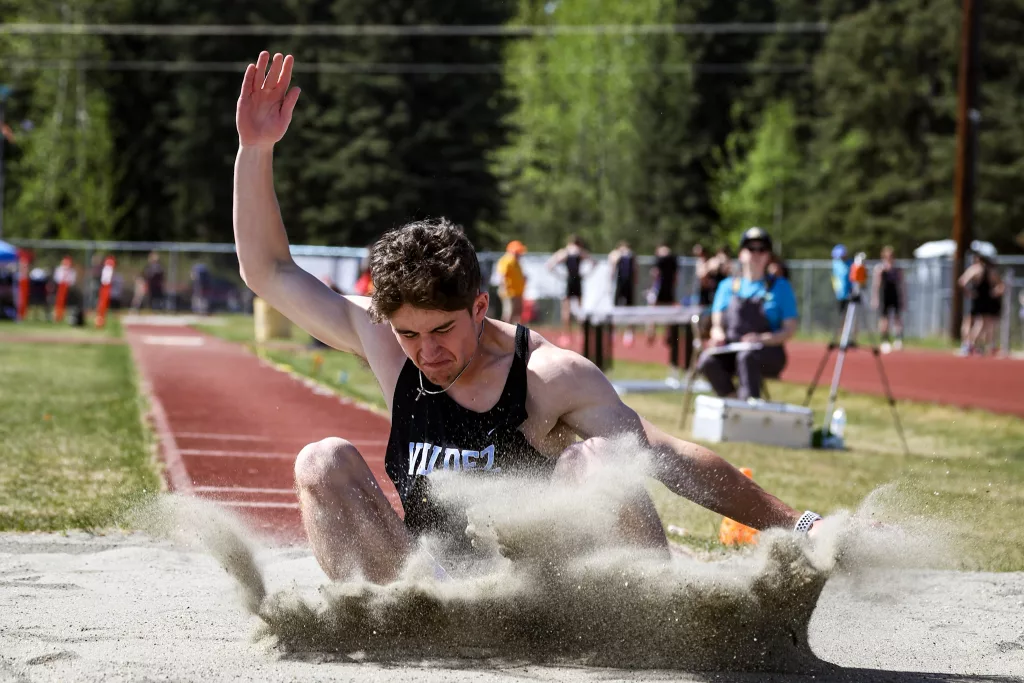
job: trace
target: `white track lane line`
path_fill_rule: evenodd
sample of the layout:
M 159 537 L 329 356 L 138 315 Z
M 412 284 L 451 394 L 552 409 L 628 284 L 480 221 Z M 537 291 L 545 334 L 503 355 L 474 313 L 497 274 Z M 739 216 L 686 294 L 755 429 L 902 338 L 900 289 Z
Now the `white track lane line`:
M 256 502 L 234 501 L 212 501 L 219 505 L 243 508 L 271 508 L 300 509 L 299 503 L 269 502 Z
M 279 495 L 296 495 L 295 489 L 279 488 L 266 488 L 246 487 L 224 486 L 193 486 L 195 493 L 233 493 L 256 494 Z
M 176 437 L 181 438 L 200 439 L 230 441 L 269 441 L 271 437 L 253 435 L 231 434 L 196 432 L 178 432 Z
M 243 457 L 273 459 L 293 459 L 298 455 L 298 451 L 291 453 L 280 453 L 249 451 L 216 450 L 212 449 L 180 449 L 180 454 L 183 455 L 207 457 Z M 352 441 L 352 445 L 359 449 L 385 447 L 388 443 L 385 441 Z
M 242 451 L 214 450 L 198 449 L 180 449 L 181 455 L 208 457 L 234 457 L 293 460 L 296 457 L 297 453 L 277 453 Z

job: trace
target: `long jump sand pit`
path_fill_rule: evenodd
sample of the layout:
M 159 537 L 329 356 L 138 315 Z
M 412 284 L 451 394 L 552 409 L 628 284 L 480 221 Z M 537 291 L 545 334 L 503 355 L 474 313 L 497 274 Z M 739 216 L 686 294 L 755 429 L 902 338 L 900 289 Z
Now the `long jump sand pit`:
M 469 527 L 485 558 L 439 578 L 422 545 L 396 582 L 381 586 L 354 579 L 330 585 L 306 547 L 262 547 L 238 521 L 207 501 L 163 496 L 132 516 L 146 532 L 105 535 L 0 535 L 0 678 L 14 680 L 117 681 L 121 680 L 486 681 L 496 680 L 889 681 L 1018 680 L 1024 677 L 1024 573 L 963 573 L 941 568 L 951 556 L 939 533 L 916 522 L 879 528 L 865 511 L 834 516 L 813 540 L 783 531 L 763 534 L 755 550 L 721 557 L 653 556 L 607 543 L 608 516 L 639 474 L 634 467 L 614 468 L 573 489 L 519 482 L 465 484 L 463 479 L 438 479 L 440 497 L 469 504 Z

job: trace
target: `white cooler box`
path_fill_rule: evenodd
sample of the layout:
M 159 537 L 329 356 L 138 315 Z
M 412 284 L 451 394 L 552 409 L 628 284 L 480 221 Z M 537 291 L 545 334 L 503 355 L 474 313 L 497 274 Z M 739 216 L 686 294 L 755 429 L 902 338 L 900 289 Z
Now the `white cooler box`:
M 792 448 L 810 448 L 813 425 L 813 414 L 809 408 L 779 403 L 750 403 L 736 399 L 699 395 L 695 400 L 692 432 L 693 438 L 711 442 L 748 442 Z

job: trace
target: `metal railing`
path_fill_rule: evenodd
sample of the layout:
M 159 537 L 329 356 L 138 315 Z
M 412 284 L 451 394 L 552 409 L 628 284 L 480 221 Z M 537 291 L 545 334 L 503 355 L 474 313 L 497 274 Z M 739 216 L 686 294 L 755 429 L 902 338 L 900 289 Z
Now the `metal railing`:
M 34 252 L 33 268 L 51 274 L 64 256 L 72 257 L 78 272 L 77 284 L 88 307 L 94 304 L 100 265 L 108 254 L 117 259 L 113 305 L 127 308 L 133 305 L 160 310 L 189 310 L 193 265 L 204 263 L 213 283 L 212 311 L 251 312 L 252 294 L 241 280 L 234 243 L 106 242 L 9 239 L 11 243 Z M 909 339 L 948 337 L 953 290 L 950 258 L 897 260 L 904 273 L 908 300 L 904 320 L 904 336 Z M 831 334 L 841 320 L 831 281 L 831 260 L 795 260 L 786 262 L 800 311 L 800 331 L 804 334 Z M 290 252 L 302 268 L 337 285 L 343 291 L 351 291 L 368 254 L 365 248 L 293 245 Z M 1007 283 L 998 335 L 1002 348 L 1024 347 L 1024 300 L 1024 256 L 997 257 L 996 261 Z M 521 259 L 528 278 L 526 297 L 535 301 L 535 324 L 557 324 L 560 298 L 564 288 L 564 276 L 545 267 L 550 254 L 529 253 Z M 584 300 L 611 295 L 611 276 L 604 255 L 595 255 L 595 262 L 584 270 Z M 154 301 L 138 296 L 149 255 L 154 253 L 164 272 L 164 297 Z M 681 257 L 676 292 L 678 301 L 692 301 L 697 295 L 694 257 Z M 652 256 L 638 255 L 638 279 L 635 300 L 640 304 L 651 285 Z M 494 267 L 501 253 L 482 251 L 479 255 L 484 281 L 495 294 Z M 865 324 L 874 329 L 878 320 L 876 312 L 864 305 Z M 498 308 L 497 297 L 493 296 L 495 313 Z M 867 262 L 869 272 L 877 262 Z

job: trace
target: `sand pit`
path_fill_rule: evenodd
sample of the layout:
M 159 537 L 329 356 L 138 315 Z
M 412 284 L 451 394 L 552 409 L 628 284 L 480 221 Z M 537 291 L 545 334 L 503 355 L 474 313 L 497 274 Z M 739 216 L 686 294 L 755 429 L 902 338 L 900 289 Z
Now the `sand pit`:
M 910 518 L 881 527 L 871 520 L 884 505 L 886 490 L 875 492 L 856 513 L 832 515 L 813 539 L 781 530 L 763 533 L 756 548 L 718 556 L 658 555 L 623 546 L 613 533 L 615 510 L 643 480 L 642 458 L 624 442 L 613 450 L 633 454 L 572 485 L 506 480 L 435 479 L 436 495 L 464 507 L 479 556 L 440 577 L 422 546 L 395 581 L 381 587 L 355 577 L 330 585 L 307 548 L 262 547 L 238 520 L 212 503 L 186 497 L 160 496 L 129 517 L 146 533 L 107 535 L 0 535 L 0 677 L 15 680 L 475 680 L 762 680 L 869 681 L 1014 680 L 1024 674 L 1024 574 L 962 573 L 943 569 L 956 555 L 936 524 Z
M 250 680 L 277 681 L 396 680 L 411 681 L 588 680 L 765 680 L 763 676 L 747 673 L 690 674 L 677 671 L 631 671 L 569 667 L 521 666 L 477 660 L 454 663 L 407 663 L 401 666 L 349 662 L 330 656 L 285 657 L 251 639 L 256 624 L 239 599 L 236 585 L 212 557 L 139 534 L 96 537 L 76 532 L 68 535 L 0 534 L 0 681 Z M 810 644 L 816 656 L 837 666 L 823 676 L 771 676 L 774 681 L 818 680 L 891 681 L 1013 680 L 1024 676 L 1024 575 L 917 571 L 886 571 L 830 580 L 822 593 L 810 626 Z M 292 588 L 314 600 L 325 578 L 306 549 L 261 550 L 257 555 L 270 590 Z

